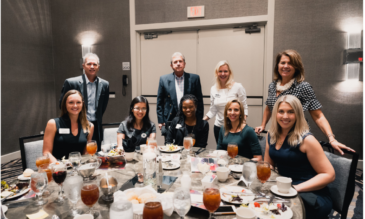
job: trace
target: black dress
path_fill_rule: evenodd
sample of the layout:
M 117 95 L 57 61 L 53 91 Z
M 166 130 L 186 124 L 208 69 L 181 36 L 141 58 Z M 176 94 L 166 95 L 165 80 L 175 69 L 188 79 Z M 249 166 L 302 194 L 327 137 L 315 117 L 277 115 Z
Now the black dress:
M 78 133 L 75 137 L 71 131 L 71 123 L 70 119 L 68 115 L 64 115 L 64 116 L 57 118 L 53 119 L 55 120 L 57 129 L 56 134 L 54 138 L 52 155 L 57 159 L 61 160 L 64 155 L 68 160 L 68 156 L 70 152 L 77 152 L 77 151 L 83 154 L 85 148 L 87 143 L 87 137 L 89 133 L 88 132 L 84 133 L 80 122 L 78 122 Z M 67 134 L 62 134 L 62 131 L 67 131 L 68 129 L 69 133 Z M 61 132 L 60 134 L 60 130 L 61 128 Z

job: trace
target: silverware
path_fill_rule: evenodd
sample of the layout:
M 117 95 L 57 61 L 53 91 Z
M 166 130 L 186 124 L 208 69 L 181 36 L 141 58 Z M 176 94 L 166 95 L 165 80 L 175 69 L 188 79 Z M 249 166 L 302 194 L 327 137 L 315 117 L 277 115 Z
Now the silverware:
M 272 203 L 275 197 L 276 196 L 272 194 L 270 197 L 268 204 L 269 205 Z

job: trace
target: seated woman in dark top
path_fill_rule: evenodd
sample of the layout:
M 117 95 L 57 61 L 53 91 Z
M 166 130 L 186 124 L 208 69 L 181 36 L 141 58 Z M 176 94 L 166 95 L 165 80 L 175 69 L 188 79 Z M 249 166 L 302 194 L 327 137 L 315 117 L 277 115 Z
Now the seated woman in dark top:
M 302 105 L 299 99 L 292 95 L 286 95 L 281 97 L 276 101 L 271 118 L 272 122 L 267 138 L 265 158 L 265 161 L 269 162 L 272 166 L 276 165 L 280 175 L 292 178 L 292 183 L 301 196 L 306 210 L 306 218 L 325 218 L 331 212 L 332 206 L 332 202 L 327 185 L 335 179 L 335 173 L 333 168 L 323 151 L 322 147 L 313 135 L 309 132 L 309 128 L 304 116 Z
M 227 145 L 230 143 L 236 143 L 238 146 L 238 155 L 258 161 L 262 160 L 262 156 L 261 149 L 258 139 L 253 129 L 246 124 L 245 120 L 243 104 L 238 99 L 233 99 L 226 104 L 224 112 L 224 124 L 221 128 L 219 134 L 218 141 L 217 150 L 227 150 Z
M 165 144 L 170 144 L 172 143 L 176 145 L 183 146 L 184 137 L 189 136 L 196 140 L 195 141 L 194 147 L 200 147 L 205 148 L 207 144 L 208 137 L 209 131 L 209 125 L 207 121 L 197 119 L 196 114 L 198 102 L 197 98 L 191 94 L 185 94 L 181 99 L 179 106 L 179 110 L 176 117 L 172 121 L 170 126 L 167 131 L 167 134 L 165 140 Z
M 43 155 L 49 154 L 52 163 L 58 159 L 60 160 L 64 156 L 68 158 L 69 153 L 77 151 L 85 155 L 87 142 L 92 139 L 94 128 L 93 124 L 88 121 L 86 115 L 86 108 L 81 93 L 76 90 L 69 90 L 64 96 L 61 105 L 61 117 L 49 120 L 46 127 L 44 136 L 43 151 Z
M 123 146 L 123 139 L 124 143 L 128 140 L 134 136 L 136 140 L 134 144 L 139 151 L 141 144 L 146 144 L 147 138 L 156 138 L 156 129 L 155 125 L 149 118 L 149 106 L 148 102 L 146 98 L 142 96 L 136 96 L 132 101 L 130 107 L 129 115 L 120 125 L 118 131 L 117 137 L 117 141 L 118 147 Z

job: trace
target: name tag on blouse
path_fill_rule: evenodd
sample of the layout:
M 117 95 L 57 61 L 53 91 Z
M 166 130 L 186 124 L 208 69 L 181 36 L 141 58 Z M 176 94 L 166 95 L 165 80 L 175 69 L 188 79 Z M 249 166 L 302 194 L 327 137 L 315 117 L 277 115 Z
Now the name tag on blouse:
M 177 124 L 175 128 L 178 129 L 180 129 L 182 126 L 179 124 Z
M 70 134 L 70 129 L 68 128 L 60 128 L 59 130 L 59 134 Z

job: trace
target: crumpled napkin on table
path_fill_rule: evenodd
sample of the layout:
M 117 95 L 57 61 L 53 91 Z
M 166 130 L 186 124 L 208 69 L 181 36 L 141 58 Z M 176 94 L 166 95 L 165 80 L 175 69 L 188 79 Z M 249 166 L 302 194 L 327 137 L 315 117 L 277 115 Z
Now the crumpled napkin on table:
M 32 214 L 27 214 L 26 216 L 30 219 L 43 219 L 49 216 L 42 208 L 39 212 Z
M 156 195 L 157 198 L 161 200 L 162 208 L 163 206 L 163 211 L 167 216 L 171 216 L 173 212 L 174 208 L 172 202 L 173 204 L 173 193 L 169 192 L 163 194 L 159 194 L 150 186 L 144 186 L 146 187 L 138 188 L 128 189 L 124 191 L 119 190 L 113 194 L 114 198 L 114 202 L 115 202 L 122 199 L 124 200 L 128 200 L 127 193 L 131 191 L 132 191 L 138 196 L 142 194 L 148 193 L 152 193 Z M 144 206 L 144 204 L 133 204 L 133 212 L 137 214 L 142 214 Z

